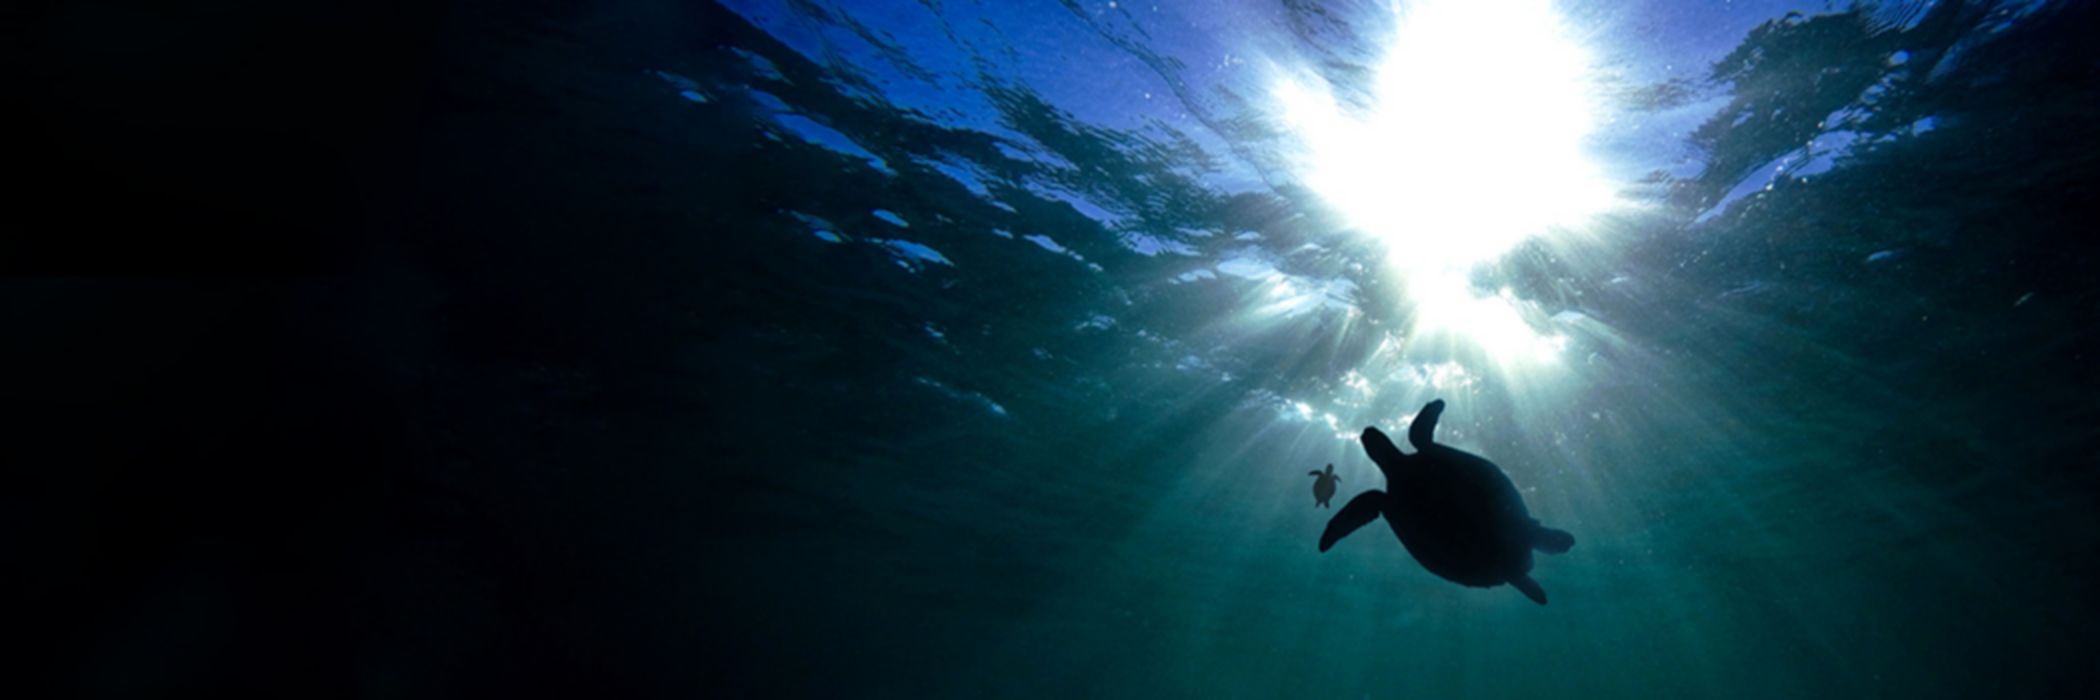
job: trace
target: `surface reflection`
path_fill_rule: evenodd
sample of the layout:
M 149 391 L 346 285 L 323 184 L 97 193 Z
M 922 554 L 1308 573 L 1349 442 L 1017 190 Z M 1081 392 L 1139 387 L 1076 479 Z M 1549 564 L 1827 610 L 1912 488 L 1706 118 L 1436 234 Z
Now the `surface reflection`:
M 1546 315 L 1505 289 L 1483 294 L 1470 280 L 1477 267 L 1496 261 L 1523 242 L 1561 233 L 1614 206 L 1613 190 L 1586 149 L 1599 115 L 1591 58 L 1548 1 L 1510 0 L 1501 2 L 1419 2 L 1395 9 L 1399 22 L 1372 84 L 1369 106 L 1351 111 L 1334 92 L 1298 74 L 1279 77 L 1272 93 L 1302 150 L 1296 174 L 1360 231 L 1385 243 L 1389 266 L 1403 278 L 1415 338 L 1468 341 L 1485 350 L 1493 365 L 1552 364 L 1567 344 L 1566 337 L 1551 330 Z

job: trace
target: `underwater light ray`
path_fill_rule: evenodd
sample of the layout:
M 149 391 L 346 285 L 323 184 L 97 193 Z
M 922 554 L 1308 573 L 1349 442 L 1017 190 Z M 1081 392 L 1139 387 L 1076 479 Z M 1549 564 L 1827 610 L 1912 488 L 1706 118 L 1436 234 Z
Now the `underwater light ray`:
M 1499 365 L 1550 363 L 1566 340 L 1540 331 L 1515 298 L 1475 293 L 1468 281 L 1474 268 L 1495 261 L 1519 244 L 1583 222 L 1614 205 L 1615 195 L 1584 147 L 1597 122 L 1590 55 L 1572 39 L 1548 0 L 1426 0 L 1398 10 L 1400 20 L 1388 52 L 1377 72 L 1370 111 L 1361 117 L 1344 112 L 1331 92 L 1309 80 L 1289 76 L 1277 81 L 1272 93 L 1303 149 L 1302 180 L 1357 228 L 1387 243 L 1389 267 L 1406 277 L 1406 295 L 1416 308 L 1416 332 L 1447 332 L 1483 347 Z

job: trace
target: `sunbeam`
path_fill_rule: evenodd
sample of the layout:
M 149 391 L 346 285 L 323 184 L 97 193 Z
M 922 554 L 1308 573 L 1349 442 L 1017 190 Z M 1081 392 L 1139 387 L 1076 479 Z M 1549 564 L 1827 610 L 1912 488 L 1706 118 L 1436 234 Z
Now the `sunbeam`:
M 1507 292 L 1481 293 L 1468 280 L 1477 267 L 1499 259 L 1520 243 L 1577 226 L 1614 205 L 1613 191 L 1584 147 L 1597 122 L 1590 55 L 1570 34 L 1547 0 L 1427 0 L 1397 10 L 1400 22 L 1372 86 L 1371 105 L 1361 114 L 1345 110 L 1330 91 L 1302 78 L 1281 78 L 1273 89 L 1285 118 L 1302 145 L 1299 175 L 1353 226 L 1386 242 L 1390 267 L 1405 278 L 1406 295 L 1416 310 L 1411 338 L 1451 335 L 1475 344 L 1500 366 L 1547 363 L 1556 360 L 1566 338 L 1543 329 L 1545 317 Z

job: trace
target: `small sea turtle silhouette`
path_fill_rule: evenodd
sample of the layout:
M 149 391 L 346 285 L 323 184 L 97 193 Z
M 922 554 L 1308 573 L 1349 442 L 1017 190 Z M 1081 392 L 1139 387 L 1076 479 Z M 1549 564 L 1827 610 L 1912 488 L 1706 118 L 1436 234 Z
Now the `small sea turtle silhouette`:
M 1334 470 L 1334 466 L 1330 463 L 1326 467 L 1326 471 L 1313 470 L 1308 474 L 1317 478 L 1312 489 L 1316 503 L 1316 507 L 1331 507 L 1330 500 L 1336 492 L 1337 485 L 1341 480 Z
M 1402 544 L 1423 567 L 1441 577 L 1471 587 L 1492 587 L 1506 582 L 1540 605 L 1546 604 L 1546 592 L 1528 574 L 1533 565 L 1533 550 L 1559 555 L 1575 544 L 1571 533 L 1545 527 L 1530 517 L 1518 491 L 1500 468 L 1483 457 L 1433 442 L 1433 432 L 1445 404 L 1440 399 L 1426 404 L 1409 429 L 1409 440 L 1418 453 L 1406 456 L 1376 427 L 1365 427 L 1360 439 L 1367 453 L 1386 476 L 1389 492 L 1370 490 L 1352 499 L 1333 517 L 1320 538 L 1319 549 L 1323 553 L 1348 534 L 1383 516 Z

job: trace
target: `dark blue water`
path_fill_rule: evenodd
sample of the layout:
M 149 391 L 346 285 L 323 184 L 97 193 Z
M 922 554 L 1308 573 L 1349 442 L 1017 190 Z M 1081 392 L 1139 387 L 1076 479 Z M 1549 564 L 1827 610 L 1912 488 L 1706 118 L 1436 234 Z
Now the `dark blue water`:
M 772 697 L 2068 697 L 2090 692 L 2100 569 L 2100 251 L 2091 233 L 2100 160 L 2100 8 L 2089 2 L 1310 2 L 739 1 L 464 3 L 289 11 L 242 3 L 183 11 L 82 2 L 24 11 L 20 104 L 34 126 L 6 267 L 8 515 L 36 689 L 63 695 Z M 1530 570 L 1551 602 L 1433 576 L 1379 523 L 1320 553 L 1317 538 L 1345 501 L 1388 484 L 1358 441 L 1366 425 L 1400 437 L 1431 398 L 1447 400 L 1437 440 L 1496 461 L 1536 518 L 1578 542 Z M 1332 464 L 1341 480 L 1332 508 L 1316 507 L 1311 472 Z

